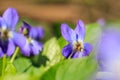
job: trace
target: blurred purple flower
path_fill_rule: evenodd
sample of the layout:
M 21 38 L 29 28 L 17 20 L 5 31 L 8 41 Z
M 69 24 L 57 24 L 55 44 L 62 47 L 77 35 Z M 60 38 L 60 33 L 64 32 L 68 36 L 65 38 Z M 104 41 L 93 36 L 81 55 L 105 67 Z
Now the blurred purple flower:
M 70 28 L 69 27 L 67 24 L 62 24 L 61 27 L 61 31 L 62 35 L 66 41 L 67 40 L 69 43 L 69 44 L 65 46 L 62 50 L 62 53 L 65 58 L 79 58 L 84 56 L 88 56 L 91 51 L 92 51 L 92 47 L 91 44 L 87 43 L 84 43 L 84 37 L 86 32 L 84 31 L 86 31 L 85 28 L 84 23 L 80 20 L 79 20 L 77 25 L 75 29 L 76 30 L 74 30 Z
M 23 22 L 23 26 L 19 29 L 19 32 L 23 33 L 26 38 L 26 42 L 27 41 L 24 47 L 21 48 L 21 50 L 24 56 L 25 55 L 26 56 L 35 55 L 40 54 L 38 53 L 43 50 L 42 49 L 43 46 L 41 42 L 38 42 L 39 39 L 43 38 L 44 34 L 44 30 L 40 27 L 33 27 L 27 23 L 25 22 Z
M 5 53 L 7 56 L 11 56 L 14 52 L 15 48 L 15 46 L 23 47 L 25 43 L 25 37 L 21 34 L 14 31 L 18 21 L 19 17 L 17 11 L 13 8 L 8 8 L 4 13 L 2 16 L 1 18 L 0 16 L 0 57 L 2 57 Z
M 99 25 L 104 26 L 106 25 L 106 21 L 102 18 L 100 19 L 98 19 L 97 22 Z
M 98 51 L 97 57 L 99 65 L 99 72 L 97 72 L 101 74 L 97 75 L 98 80 L 120 80 L 120 61 L 119 63 L 120 59 L 120 33 L 119 33 L 117 28 L 117 30 L 113 29 L 115 30 L 110 31 L 112 30 L 108 30 L 103 33 L 101 38 L 99 46 Z

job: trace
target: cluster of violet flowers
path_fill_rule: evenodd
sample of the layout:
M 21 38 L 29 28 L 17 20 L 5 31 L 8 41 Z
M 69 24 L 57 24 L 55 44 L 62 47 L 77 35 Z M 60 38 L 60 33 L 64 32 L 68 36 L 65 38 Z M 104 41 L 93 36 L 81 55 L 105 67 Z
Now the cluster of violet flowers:
M 25 22 L 23 22 L 22 28 L 21 26 L 18 32 L 15 31 L 15 28 L 19 20 L 19 17 L 17 11 L 13 8 L 8 8 L 3 14 L 1 18 L 0 16 L 0 57 L 3 57 L 4 55 L 9 56 L 13 55 L 13 52 L 15 56 L 16 55 L 18 50 L 20 49 L 21 53 L 26 56 L 36 55 L 39 54 L 40 51 L 42 51 L 43 46 L 41 42 L 38 41 L 43 38 L 44 34 L 44 30 L 40 27 L 34 27 Z M 12 60 L 13 62 L 14 57 Z
M 20 27 L 18 32 L 15 31 L 15 28 L 18 23 L 19 19 L 19 17 L 17 11 L 13 8 L 8 8 L 3 14 L 0 18 L 0 58 L 4 56 L 12 56 L 11 62 L 13 62 L 14 59 L 17 54 L 17 51 L 20 50 L 23 55 L 26 56 L 37 55 L 41 52 L 43 48 L 43 44 L 39 41 L 44 37 L 44 31 L 42 27 L 36 26 L 32 26 L 26 22 L 24 20 L 22 27 Z M 103 31 L 99 41 L 97 53 L 97 59 L 99 67 L 98 73 L 96 77 L 97 77 L 97 80 L 120 80 L 120 62 L 119 64 L 120 58 L 120 33 L 119 29 L 111 28 L 105 28 L 106 24 L 105 21 L 101 20 L 97 23 L 99 23 L 103 29 Z M 65 23 L 61 24 L 61 33 L 63 37 L 68 43 L 62 50 L 62 54 L 66 59 L 71 58 L 81 58 L 87 56 L 89 56 L 92 51 L 93 48 L 91 44 L 89 43 L 84 42 L 84 38 L 86 33 L 86 31 L 84 23 L 80 20 L 79 20 L 74 30 L 71 28 L 66 24 Z
M 21 53 L 25 56 L 37 55 L 41 50 L 42 52 L 43 45 L 39 40 L 43 38 L 44 34 L 44 32 L 43 28 L 39 27 L 32 26 L 29 24 L 23 21 L 23 23 L 22 27 L 20 27 L 18 32 L 15 31 L 15 28 L 19 20 L 19 17 L 17 11 L 13 8 L 8 8 L 3 14 L 1 18 L 0 16 L 0 57 L 3 57 L 4 55 L 8 56 L 12 56 L 13 54 L 13 59 L 11 61 L 12 63 L 17 53 L 17 52 L 20 48 Z M 91 44 L 87 43 L 84 42 L 84 37 L 86 32 L 84 24 L 81 20 L 79 20 L 75 29 L 75 30 L 72 29 L 66 24 L 65 23 L 61 25 L 61 31 L 62 35 L 66 41 L 67 40 L 70 43 L 64 47 L 62 51 L 63 56 L 66 58 L 80 58 L 86 56 L 88 56 L 92 50 L 92 48 Z

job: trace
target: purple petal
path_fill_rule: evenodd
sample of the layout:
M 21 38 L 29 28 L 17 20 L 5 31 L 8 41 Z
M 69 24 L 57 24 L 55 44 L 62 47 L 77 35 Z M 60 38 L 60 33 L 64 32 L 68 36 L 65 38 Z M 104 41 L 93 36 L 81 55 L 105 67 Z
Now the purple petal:
M 15 46 L 12 40 L 9 40 L 8 44 L 8 48 L 6 54 L 7 56 L 11 56 L 14 52 L 15 48 Z
M 37 29 L 33 28 L 31 28 L 29 34 L 29 36 L 35 39 L 36 37 L 37 39 L 38 34 Z
M 33 40 L 31 44 L 32 44 L 31 47 L 31 51 L 33 55 L 36 55 L 40 53 L 38 52 L 42 50 L 42 44 L 34 40 Z
M 22 30 L 23 28 L 23 30 L 25 29 L 29 30 L 28 31 L 29 34 L 31 27 L 32 29 L 32 26 L 25 22 L 23 22 Z
M 62 50 L 62 55 L 66 58 L 68 58 L 72 53 L 72 45 L 70 44 L 66 45 Z
M 0 19 L 0 28 L 5 27 L 7 27 L 5 22 L 3 18 L 1 16 Z
M 109 63 L 114 65 L 114 62 L 112 61 L 116 61 L 114 60 L 119 61 L 120 59 L 120 53 L 119 55 L 120 49 L 120 35 L 119 37 L 120 34 L 116 33 L 113 33 L 113 31 L 111 32 L 110 30 L 110 33 L 104 33 L 101 38 L 98 51 L 97 58 L 97 59 L 99 63 L 100 68 L 103 70 L 108 70 L 109 66 L 110 68 Z
M 72 41 L 76 40 L 76 36 L 74 31 L 70 28 L 69 27 L 67 24 L 62 24 L 61 27 L 61 31 L 62 35 L 64 38 L 65 39 L 69 42 L 74 42 Z
M 13 32 L 12 31 L 13 35 L 12 39 L 15 45 L 21 48 L 25 46 L 26 42 L 26 38 L 24 37 L 25 36 L 19 33 Z
M 25 22 L 23 22 L 23 26 L 19 29 L 21 29 L 20 32 L 23 32 L 24 29 L 27 29 L 28 33 L 29 36 L 33 38 L 35 38 L 37 35 L 37 30 L 34 28 L 29 24 Z
M 18 31 L 22 33 L 25 28 L 28 30 L 28 35 L 34 39 L 39 39 L 43 38 L 44 34 L 44 30 L 40 27 L 33 27 L 27 23 L 25 22 L 23 22 L 23 26 L 20 28 L 21 29 Z
M 102 26 L 105 26 L 106 25 L 106 21 L 102 18 L 100 19 L 98 19 L 97 23 Z
M 27 42 L 24 47 L 20 48 L 21 51 L 24 56 L 30 56 L 30 50 L 31 52 L 30 48 L 30 44 Z
M 17 11 L 13 8 L 9 8 L 4 12 L 3 17 L 7 25 L 7 26 L 10 30 L 14 30 L 16 25 L 17 25 L 17 24 L 19 17 Z
M 31 29 L 31 25 L 27 24 L 29 23 L 23 22 L 23 26 L 19 28 L 19 32 L 27 36 L 29 36 L 29 33 Z M 25 28 L 27 30 L 28 31 L 24 33 Z
M 78 40 L 81 39 L 79 40 L 83 40 L 86 32 L 84 24 L 81 20 L 79 20 L 75 29 L 76 35 Z
M 73 58 L 79 58 L 83 57 L 83 52 L 77 51 L 77 53 L 76 51 L 72 57 Z
M 84 43 L 84 51 L 83 56 L 87 56 L 91 53 L 92 49 L 92 45 L 88 43 Z
M 23 22 L 23 26 L 20 28 L 19 32 L 24 34 L 23 32 L 25 28 L 26 30 L 27 28 L 27 34 L 24 35 L 27 35 L 31 37 L 33 36 L 30 36 L 30 33 L 32 29 L 32 26 L 29 24 L 25 22 Z M 36 34 L 36 31 L 34 31 L 34 34 Z
M 3 57 L 4 54 L 1 47 L 0 48 L 0 58 Z
M 38 27 L 36 28 L 38 33 L 38 38 L 41 38 L 39 39 L 43 38 L 44 34 L 44 29 L 42 27 Z
M 40 27 L 33 27 L 35 28 L 31 28 L 30 32 L 30 36 L 35 39 L 39 39 L 43 38 L 44 34 L 44 30 Z
M 8 43 L 9 43 L 8 39 L 3 39 L 5 40 L 1 39 L 0 40 L 0 46 L 4 54 L 5 52 L 5 55 L 8 49 Z
M 99 57 L 103 60 L 105 61 L 103 62 L 108 61 L 115 59 L 118 59 L 116 58 L 120 59 L 120 54 L 118 54 L 120 51 L 120 35 L 119 37 L 120 34 L 116 33 L 113 34 L 110 30 L 111 33 L 107 34 L 109 33 L 107 33 L 103 35 L 102 36 L 99 47 L 99 52 L 98 56 L 99 54 L 98 58 Z
M 31 25 L 30 25 L 27 23 L 23 21 L 23 27 L 30 29 L 31 29 Z
M 23 27 L 20 27 L 18 31 L 19 32 L 22 34 L 24 29 Z

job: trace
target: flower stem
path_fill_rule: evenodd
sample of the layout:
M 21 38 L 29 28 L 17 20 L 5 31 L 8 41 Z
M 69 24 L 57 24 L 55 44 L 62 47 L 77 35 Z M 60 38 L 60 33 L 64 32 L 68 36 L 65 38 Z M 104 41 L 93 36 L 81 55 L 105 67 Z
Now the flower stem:
M 4 54 L 2 64 L 2 79 L 4 79 L 5 72 L 6 62 L 6 54 Z
M 71 59 L 72 57 L 75 52 L 73 50 L 72 53 L 69 55 L 68 59 Z
M 10 61 L 10 63 L 14 63 L 13 62 L 19 50 L 19 47 L 16 47 L 16 49 Z

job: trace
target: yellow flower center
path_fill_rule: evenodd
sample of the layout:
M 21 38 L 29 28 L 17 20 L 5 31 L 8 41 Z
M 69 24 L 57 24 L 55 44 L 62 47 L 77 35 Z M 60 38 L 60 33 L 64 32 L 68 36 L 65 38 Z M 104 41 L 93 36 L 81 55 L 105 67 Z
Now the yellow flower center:
M 26 35 L 28 34 L 28 30 L 26 28 L 23 30 L 23 34 Z
M 11 38 L 12 36 L 12 32 L 9 30 L 5 28 L 1 28 L 0 30 L 2 39 L 4 40 L 5 39 Z
M 32 38 L 28 37 L 27 39 L 28 43 L 32 43 L 33 39 L 32 41 Z
M 81 41 L 75 41 L 73 44 L 73 48 L 78 51 L 83 51 L 84 47 L 83 42 Z

